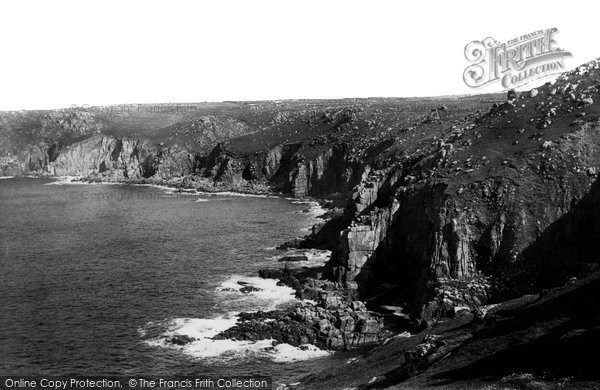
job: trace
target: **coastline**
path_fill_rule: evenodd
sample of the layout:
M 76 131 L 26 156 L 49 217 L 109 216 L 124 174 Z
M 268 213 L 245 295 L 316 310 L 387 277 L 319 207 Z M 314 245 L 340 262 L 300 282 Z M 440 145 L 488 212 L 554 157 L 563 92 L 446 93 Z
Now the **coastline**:
M 182 181 L 189 176 L 176 179 L 164 180 L 131 179 L 118 181 L 110 180 L 101 180 L 84 176 L 61 176 L 37 174 L 31 174 L 27 175 L 20 175 L 0 177 L 0 179 L 26 178 L 39 179 L 52 179 L 57 181 L 49 184 L 56 185 L 66 184 L 97 185 L 120 185 L 143 186 L 151 187 L 183 194 L 186 193 L 191 194 L 212 196 L 212 195 L 235 196 L 247 196 L 269 198 L 279 198 L 302 204 L 317 204 L 324 213 L 327 211 L 325 207 L 331 200 L 324 198 L 319 198 L 307 196 L 301 197 L 291 197 L 287 194 L 280 192 L 275 192 L 262 185 L 258 188 L 251 187 L 227 186 L 221 185 L 225 188 L 213 188 L 201 186 L 195 187 L 188 185 L 183 185 Z

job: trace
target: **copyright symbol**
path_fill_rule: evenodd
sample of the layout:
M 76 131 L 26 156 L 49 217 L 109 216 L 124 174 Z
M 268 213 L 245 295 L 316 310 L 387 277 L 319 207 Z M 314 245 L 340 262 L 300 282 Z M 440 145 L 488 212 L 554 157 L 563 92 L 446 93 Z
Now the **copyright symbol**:
M 135 379 L 130 379 L 129 382 L 129 386 L 132 387 L 136 387 L 137 385 L 137 380 Z

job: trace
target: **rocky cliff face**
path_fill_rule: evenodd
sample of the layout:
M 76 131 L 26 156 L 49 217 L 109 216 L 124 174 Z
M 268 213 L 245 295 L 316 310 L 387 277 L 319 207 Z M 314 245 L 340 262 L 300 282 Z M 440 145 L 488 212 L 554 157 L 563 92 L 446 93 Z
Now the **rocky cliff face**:
M 26 174 L 31 172 L 42 171 L 46 168 L 54 154 L 55 147 L 50 147 L 45 143 L 42 142 L 35 145 L 29 145 L 23 149 L 19 154 L 10 154 L 0 157 L 0 176 L 17 176 Z
M 20 155 L 6 158 L 0 172 L 2 176 L 29 174 L 35 173 L 59 176 L 76 176 L 100 178 L 107 181 L 118 181 L 127 179 L 140 180 L 145 178 L 168 179 L 194 174 L 197 166 L 196 155 L 176 146 L 169 147 L 159 144 L 153 144 L 144 140 L 125 138 L 115 138 L 110 136 L 98 135 L 77 143 L 63 147 L 56 144 L 49 146 L 44 142 L 26 149 Z
M 278 145 L 271 149 L 250 155 L 241 155 L 230 152 L 225 145 L 218 145 L 209 156 L 206 168 L 206 176 L 222 182 L 237 183 L 250 183 L 259 182 L 268 185 L 276 191 L 298 197 L 312 196 L 317 197 L 348 192 L 355 183 L 354 170 L 362 163 L 351 161 L 346 155 L 344 151 L 333 147 L 309 148 L 304 142 L 285 145 Z

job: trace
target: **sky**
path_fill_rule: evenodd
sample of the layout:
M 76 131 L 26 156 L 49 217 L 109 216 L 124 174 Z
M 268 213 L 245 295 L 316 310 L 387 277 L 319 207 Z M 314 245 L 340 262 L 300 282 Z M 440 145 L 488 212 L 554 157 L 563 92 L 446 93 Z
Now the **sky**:
M 466 87 L 462 73 L 469 64 L 464 56 L 465 44 L 490 36 L 502 42 L 537 30 L 555 27 L 559 29 L 556 39 L 559 46 L 573 53 L 566 66 L 573 67 L 600 56 L 596 18 L 600 13 L 600 4 L 597 0 L 572 2 L 560 1 L 434 1 L 272 0 L 76 1 L 0 1 L 0 110 L 44 109 L 82 105 L 101 105 L 131 103 L 176 103 L 209 101 L 364 97 L 402 97 L 478 93 L 502 90 L 500 84 L 482 90 Z

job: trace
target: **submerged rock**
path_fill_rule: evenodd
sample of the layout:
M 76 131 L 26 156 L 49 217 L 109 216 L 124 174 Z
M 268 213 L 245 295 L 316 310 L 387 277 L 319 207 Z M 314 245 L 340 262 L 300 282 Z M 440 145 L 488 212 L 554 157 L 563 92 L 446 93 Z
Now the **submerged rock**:
M 174 335 L 168 339 L 169 342 L 176 345 L 180 345 L 180 346 L 188 344 L 196 340 L 195 338 L 185 335 Z
M 261 291 L 261 289 L 253 286 L 243 286 L 239 291 L 243 293 L 247 293 Z

